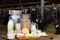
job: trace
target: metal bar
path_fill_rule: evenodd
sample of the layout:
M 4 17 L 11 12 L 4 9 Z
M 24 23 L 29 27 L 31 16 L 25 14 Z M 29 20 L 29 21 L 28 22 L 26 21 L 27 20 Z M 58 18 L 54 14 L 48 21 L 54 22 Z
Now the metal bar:
M 13 4 L 8 4 L 0 5 L 0 7 L 4 6 L 8 6 L 17 5 L 26 5 L 35 4 L 39 4 L 41 2 L 28 2 L 30 3 L 25 3 Z M 21 2 L 21 1 L 20 0 L 20 2 Z
M 41 2 L 32 2 L 26 3 L 22 3 L 21 4 L 21 0 L 19 1 L 20 3 L 18 4 L 6 4 L 0 5 L 0 7 L 11 6 L 16 6 L 19 5 L 17 6 L 25 5 L 36 4 L 41 4 Z M 47 3 L 47 1 L 43 2 L 46 3 Z
M 43 21 L 44 17 L 44 0 L 41 0 L 41 18 Z

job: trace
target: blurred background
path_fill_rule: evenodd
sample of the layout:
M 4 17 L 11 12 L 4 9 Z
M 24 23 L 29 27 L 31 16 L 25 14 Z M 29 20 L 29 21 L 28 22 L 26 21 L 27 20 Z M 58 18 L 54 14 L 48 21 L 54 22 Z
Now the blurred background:
M 38 18 L 39 22 L 37 24 L 42 27 L 40 29 L 47 32 L 53 33 L 56 34 L 54 33 L 60 34 L 60 30 L 59 32 L 60 28 L 60 27 L 58 27 L 56 29 L 56 25 L 59 25 L 60 26 L 60 0 L 43 0 L 41 3 L 41 0 L 0 0 L 0 35 L 6 35 L 7 33 L 7 25 L 9 18 L 10 14 L 9 16 L 9 10 L 23 10 L 22 13 L 23 14 L 31 14 L 32 16 L 30 18 L 31 21 L 36 22 L 36 18 L 37 20 Z M 39 24 L 40 21 L 40 19 L 41 21 L 43 17 L 43 21 L 40 23 Z M 43 9 L 43 11 L 40 10 Z M 42 6 L 44 7 L 41 7 Z M 33 10 L 32 11 L 32 9 L 33 9 Z M 35 9 L 35 10 L 34 11 L 34 9 Z M 41 15 L 41 13 L 42 13 L 42 14 Z M 34 16 L 34 17 L 33 18 L 33 16 Z

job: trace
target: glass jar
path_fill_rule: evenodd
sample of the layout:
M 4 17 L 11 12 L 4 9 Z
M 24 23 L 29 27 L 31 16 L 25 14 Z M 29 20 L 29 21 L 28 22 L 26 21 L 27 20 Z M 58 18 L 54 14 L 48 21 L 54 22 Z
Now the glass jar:
M 29 20 L 30 14 L 22 14 L 22 28 L 26 28 L 30 29 L 30 18 Z

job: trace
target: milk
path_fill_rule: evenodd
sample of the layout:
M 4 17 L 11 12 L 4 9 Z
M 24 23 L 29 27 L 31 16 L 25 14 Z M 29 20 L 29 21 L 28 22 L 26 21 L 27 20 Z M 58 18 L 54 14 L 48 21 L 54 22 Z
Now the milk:
M 31 33 L 34 33 L 35 34 L 37 30 L 36 27 L 36 23 L 32 23 L 31 26 Z
M 7 28 L 8 26 L 7 31 L 8 31 L 7 36 L 8 39 L 14 39 L 15 35 L 14 34 L 14 23 L 12 19 L 11 18 L 8 22 Z

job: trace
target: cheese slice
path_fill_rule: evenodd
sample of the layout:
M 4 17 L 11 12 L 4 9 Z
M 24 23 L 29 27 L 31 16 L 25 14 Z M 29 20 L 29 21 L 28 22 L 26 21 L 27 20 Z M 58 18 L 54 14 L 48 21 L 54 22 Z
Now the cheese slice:
M 23 34 L 29 34 L 29 29 L 27 28 L 23 28 L 22 31 Z

